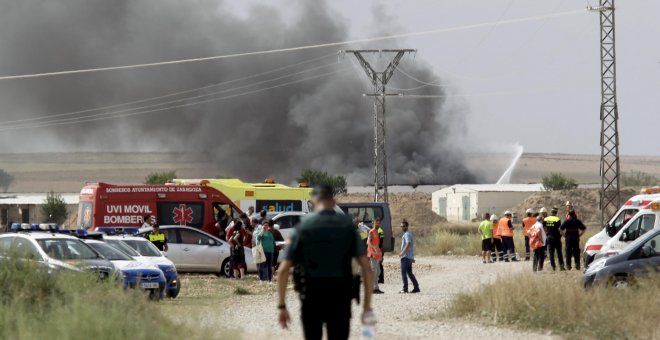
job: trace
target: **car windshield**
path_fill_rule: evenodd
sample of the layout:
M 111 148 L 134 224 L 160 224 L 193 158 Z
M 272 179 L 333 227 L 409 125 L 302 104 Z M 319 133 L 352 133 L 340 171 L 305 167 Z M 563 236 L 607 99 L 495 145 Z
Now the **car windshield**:
M 71 260 L 77 260 L 96 259 L 100 257 L 98 254 L 87 245 L 80 240 L 68 239 L 39 239 L 37 241 L 39 245 L 51 258 L 64 261 Z
M 150 257 L 161 257 L 162 255 L 160 251 L 150 242 L 146 240 L 145 241 L 133 240 L 122 240 L 138 252 L 140 255 Z
M 113 261 L 132 261 L 133 259 L 129 256 L 118 250 L 106 244 L 93 242 L 87 244 L 107 259 Z
M 140 254 L 133 248 L 122 241 L 118 240 L 106 240 L 106 243 L 111 246 L 131 256 L 140 256 Z

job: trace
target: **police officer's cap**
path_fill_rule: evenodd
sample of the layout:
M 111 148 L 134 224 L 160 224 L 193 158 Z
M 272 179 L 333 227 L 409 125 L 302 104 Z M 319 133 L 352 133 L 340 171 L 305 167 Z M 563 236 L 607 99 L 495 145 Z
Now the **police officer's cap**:
M 334 190 L 331 186 L 325 185 L 317 185 L 313 190 L 311 194 L 314 197 L 318 199 L 332 199 L 334 196 Z

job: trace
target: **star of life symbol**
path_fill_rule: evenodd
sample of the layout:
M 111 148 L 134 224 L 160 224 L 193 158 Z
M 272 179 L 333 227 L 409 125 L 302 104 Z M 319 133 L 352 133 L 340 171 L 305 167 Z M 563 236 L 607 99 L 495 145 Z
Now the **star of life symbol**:
M 187 224 L 192 222 L 193 220 L 193 212 L 192 208 L 188 207 L 184 204 L 180 204 L 179 206 L 174 208 L 173 211 L 173 221 L 177 223 L 179 223 L 179 225 L 187 225 Z

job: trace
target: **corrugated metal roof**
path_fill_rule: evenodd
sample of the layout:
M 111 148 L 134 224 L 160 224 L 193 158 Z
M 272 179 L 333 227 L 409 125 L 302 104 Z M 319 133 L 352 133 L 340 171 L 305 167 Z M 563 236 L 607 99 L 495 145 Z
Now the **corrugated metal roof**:
M 542 184 L 458 184 L 439 190 L 441 192 L 452 192 L 454 189 L 462 191 L 487 192 L 535 192 L 544 191 Z
M 48 193 L 7 193 L 5 194 L 0 194 L 0 205 L 39 205 L 43 203 Z M 65 202 L 72 205 L 78 204 L 79 200 L 79 193 L 60 193 Z

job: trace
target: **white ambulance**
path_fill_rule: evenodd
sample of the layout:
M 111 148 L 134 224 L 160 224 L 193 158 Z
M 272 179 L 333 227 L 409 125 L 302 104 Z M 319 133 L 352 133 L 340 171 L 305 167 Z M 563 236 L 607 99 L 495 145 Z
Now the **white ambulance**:
M 657 199 L 644 207 L 634 216 L 611 238 L 604 244 L 596 255 L 594 259 L 595 260 L 602 257 L 608 257 L 616 255 L 628 245 L 641 236 L 653 229 L 660 227 L 660 199 Z
M 634 196 L 625 202 L 623 206 L 619 209 L 612 219 L 604 226 L 602 230 L 587 240 L 583 256 L 585 265 L 585 268 L 593 261 L 596 254 L 600 252 L 605 244 L 607 242 L 619 233 L 624 225 L 635 215 L 642 209 L 646 207 L 656 200 L 660 200 L 660 187 L 643 188 L 639 195 Z

